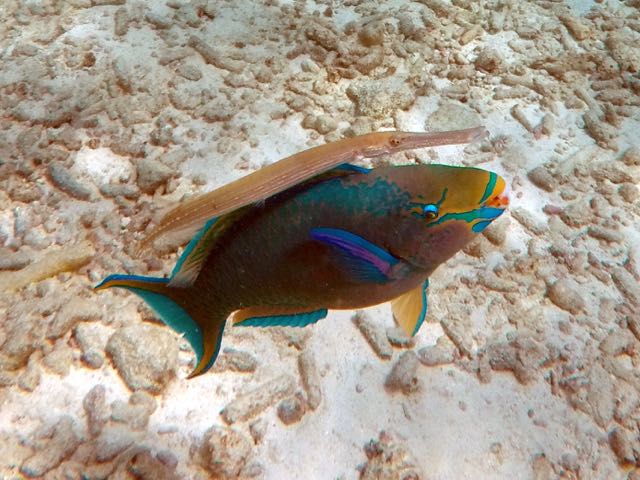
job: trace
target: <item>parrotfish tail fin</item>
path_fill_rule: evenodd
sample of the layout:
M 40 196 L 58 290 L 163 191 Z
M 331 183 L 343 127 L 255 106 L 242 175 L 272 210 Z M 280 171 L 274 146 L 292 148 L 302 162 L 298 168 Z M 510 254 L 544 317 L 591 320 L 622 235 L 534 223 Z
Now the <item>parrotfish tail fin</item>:
M 142 298 L 161 319 L 164 323 L 180 334 L 184 336 L 190 344 L 196 356 L 196 367 L 188 378 L 192 378 L 206 372 L 214 363 L 220 350 L 220 346 L 227 315 L 216 317 L 209 312 L 201 300 L 202 295 L 193 289 L 175 288 L 168 286 L 169 279 L 116 274 L 109 276 L 96 286 L 94 290 L 99 290 L 113 287 L 124 288 L 133 292 Z

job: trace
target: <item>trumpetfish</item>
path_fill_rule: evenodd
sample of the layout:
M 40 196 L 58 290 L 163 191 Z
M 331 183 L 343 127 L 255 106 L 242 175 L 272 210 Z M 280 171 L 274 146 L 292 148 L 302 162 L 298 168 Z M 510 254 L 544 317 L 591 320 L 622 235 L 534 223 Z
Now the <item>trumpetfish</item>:
M 477 168 L 431 164 L 380 167 L 369 169 L 344 162 L 326 172 L 327 160 L 316 175 L 278 187 L 278 191 L 253 196 L 253 204 L 240 199 L 241 206 L 233 205 L 226 212 L 207 220 L 182 253 L 169 279 L 117 274 L 109 276 L 96 286 L 97 290 L 113 287 L 125 288 L 139 295 L 165 323 L 187 339 L 196 355 L 196 365 L 189 378 L 205 373 L 214 363 L 219 352 L 224 328 L 229 318 L 235 326 L 305 326 L 323 319 L 330 309 L 358 309 L 390 301 L 395 319 L 408 335 L 415 335 L 426 317 L 428 279 L 436 268 L 450 258 L 503 213 L 509 202 L 504 179 L 495 173 Z M 201 218 L 202 210 L 220 208 L 204 204 L 195 215 Z

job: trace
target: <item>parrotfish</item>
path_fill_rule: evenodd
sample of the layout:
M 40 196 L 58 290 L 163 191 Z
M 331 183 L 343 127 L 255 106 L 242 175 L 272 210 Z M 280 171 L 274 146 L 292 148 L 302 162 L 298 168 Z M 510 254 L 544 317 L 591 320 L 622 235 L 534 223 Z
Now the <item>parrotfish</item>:
M 344 164 L 258 202 L 239 208 L 208 221 L 186 247 L 169 278 L 154 278 L 131 275 L 110 275 L 95 288 L 123 287 L 139 295 L 167 325 L 185 336 L 196 354 L 196 365 L 190 377 L 202 374 L 212 366 L 219 352 L 224 328 L 229 318 L 235 326 L 306 326 L 326 317 L 328 309 L 358 309 L 390 301 L 395 319 L 408 335 L 415 335 L 426 317 L 428 278 L 436 268 L 450 258 L 503 213 L 508 204 L 505 180 L 495 173 L 476 168 L 435 165 L 392 166 L 369 169 L 349 164 Z

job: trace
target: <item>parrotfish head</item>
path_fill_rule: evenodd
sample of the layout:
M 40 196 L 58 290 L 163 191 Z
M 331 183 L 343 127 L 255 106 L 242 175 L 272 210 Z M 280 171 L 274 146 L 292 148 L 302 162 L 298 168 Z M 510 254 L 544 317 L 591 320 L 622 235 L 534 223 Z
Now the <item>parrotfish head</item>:
M 417 266 L 427 269 L 432 269 L 452 256 L 478 235 L 493 221 L 501 215 L 509 204 L 506 181 L 495 173 L 477 168 L 459 167 L 441 165 L 411 166 L 408 175 L 402 175 L 397 183 L 411 194 L 411 200 L 406 210 L 406 219 L 412 226 L 410 231 L 415 232 L 408 250 L 413 252 L 413 258 L 408 259 Z

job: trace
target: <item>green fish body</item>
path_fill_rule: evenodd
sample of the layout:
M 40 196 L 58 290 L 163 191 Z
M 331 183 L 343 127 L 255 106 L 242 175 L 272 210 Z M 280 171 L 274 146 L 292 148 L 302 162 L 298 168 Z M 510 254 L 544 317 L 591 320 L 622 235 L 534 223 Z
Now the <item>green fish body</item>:
M 196 353 L 197 365 L 192 376 L 203 373 L 213 364 L 218 353 L 226 320 L 231 316 L 237 326 L 303 326 L 323 318 L 329 309 L 354 309 L 391 301 L 396 319 L 409 335 L 416 333 L 426 314 L 428 276 L 442 263 L 451 257 L 503 212 L 507 203 L 504 180 L 494 173 L 478 169 L 437 165 L 421 165 L 367 169 L 345 165 L 253 205 L 248 206 L 209 221 L 187 246 L 169 279 L 158 279 L 124 275 L 111 275 L 95 288 L 122 287 L 139 294 L 169 326 L 184 334 Z

